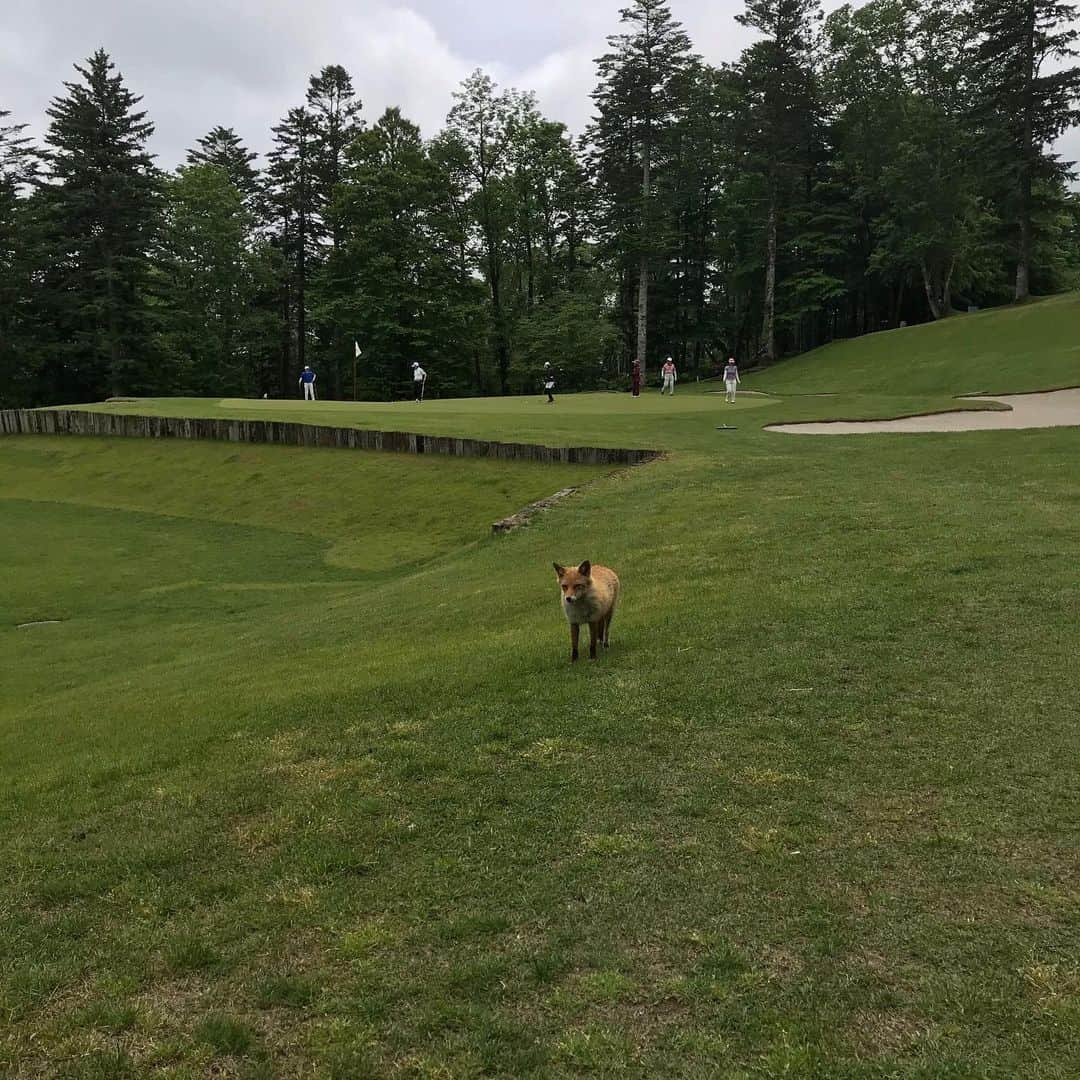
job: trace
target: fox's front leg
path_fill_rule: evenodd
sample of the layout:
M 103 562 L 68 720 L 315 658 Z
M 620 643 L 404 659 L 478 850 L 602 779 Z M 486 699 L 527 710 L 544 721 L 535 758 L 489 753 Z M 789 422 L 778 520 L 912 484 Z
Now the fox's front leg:
M 597 660 L 598 643 L 601 636 L 601 622 L 594 622 L 590 624 L 590 660 Z
M 572 646 L 572 653 L 571 658 L 572 662 L 578 661 L 579 657 L 580 624 L 572 623 L 570 627 Z

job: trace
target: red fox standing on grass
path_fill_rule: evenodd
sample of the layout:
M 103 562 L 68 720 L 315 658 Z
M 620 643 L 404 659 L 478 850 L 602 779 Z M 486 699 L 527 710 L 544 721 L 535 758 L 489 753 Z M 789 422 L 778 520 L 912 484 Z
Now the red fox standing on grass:
M 581 625 L 588 624 L 590 628 L 590 659 L 596 660 L 598 643 L 603 643 L 605 648 L 610 646 L 610 628 L 619 596 L 620 582 L 616 574 L 607 567 L 594 566 L 588 560 L 575 569 L 554 564 L 562 593 L 562 608 L 570 625 L 572 648 L 571 662 L 579 660 L 579 640 Z

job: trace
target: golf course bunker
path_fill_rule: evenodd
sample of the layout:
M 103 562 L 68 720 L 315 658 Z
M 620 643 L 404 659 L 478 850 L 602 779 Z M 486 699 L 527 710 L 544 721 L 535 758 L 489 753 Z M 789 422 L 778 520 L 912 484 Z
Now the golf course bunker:
M 920 433 L 1031 429 L 1080 425 L 1080 387 L 1050 392 L 993 396 L 970 396 L 967 400 L 996 402 L 1007 406 L 1008 410 L 978 411 L 955 411 L 891 420 L 813 422 L 771 425 L 766 430 L 795 434 L 826 435 L 881 433 Z

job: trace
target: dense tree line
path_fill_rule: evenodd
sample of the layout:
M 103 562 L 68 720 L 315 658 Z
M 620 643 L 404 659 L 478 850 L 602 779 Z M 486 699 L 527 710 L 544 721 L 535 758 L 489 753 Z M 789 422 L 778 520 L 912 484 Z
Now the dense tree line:
M 599 62 L 594 121 L 579 139 L 541 113 L 532 94 L 500 88 L 478 71 L 456 92 L 444 129 L 429 140 L 396 108 L 369 122 L 346 69 L 331 65 L 311 77 L 304 99 L 275 125 L 266 164 L 228 127 L 209 130 L 174 173 L 160 171 L 147 149 L 153 123 L 104 50 L 91 56 L 51 104 L 44 146 L 33 146 L 17 119 L 0 110 L 0 403 L 70 402 L 126 394 L 292 396 L 304 364 L 317 368 L 324 396 L 392 399 L 406 392 L 411 361 L 421 360 L 442 395 L 510 393 L 534 389 L 544 361 L 555 363 L 564 389 L 622 385 L 635 358 L 648 369 L 670 353 L 686 373 L 711 374 L 726 355 L 762 363 L 833 340 L 1071 287 L 1080 282 L 1080 207 L 1052 145 L 1078 119 L 1075 6 L 1055 0 L 876 0 L 823 17 L 818 0 L 747 0 L 741 20 L 757 37 L 736 63 L 716 68 L 702 61 L 665 0 L 633 0 Z

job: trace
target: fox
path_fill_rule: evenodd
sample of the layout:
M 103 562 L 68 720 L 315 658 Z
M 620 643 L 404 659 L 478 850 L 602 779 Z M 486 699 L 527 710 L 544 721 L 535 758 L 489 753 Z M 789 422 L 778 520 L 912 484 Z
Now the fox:
M 570 627 L 572 649 L 571 663 L 579 660 L 579 638 L 582 625 L 588 624 L 590 628 L 590 660 L 597 660 L 598 645 L 602 643 L 605 648 L 610 647 L 610 628 L 620 594 L 620 581 L 615 572 L 608 568 L 585 561 L 576 568 L 568 568 L 557 563 L 554 566 L 562 594 L 562 608 Z

